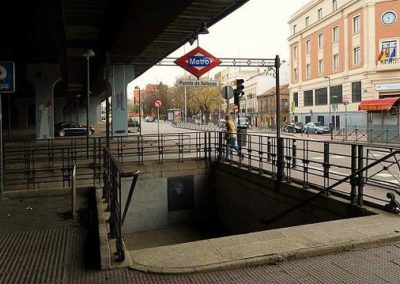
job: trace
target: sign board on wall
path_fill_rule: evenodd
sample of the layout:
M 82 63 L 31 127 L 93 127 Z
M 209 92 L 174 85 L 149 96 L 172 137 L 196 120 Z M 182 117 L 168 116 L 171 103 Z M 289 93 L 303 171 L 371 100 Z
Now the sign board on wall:
M 392 90 L 399 90 L 400 88 L 400 83 L 388 83 L 386 84 L 379 84 L 375 85 L 375 90 L 379 91 Z
M 0 93 L 11 93 L 15 92 L 15 66 L 14 62 L 8 61 L 0 61 Z

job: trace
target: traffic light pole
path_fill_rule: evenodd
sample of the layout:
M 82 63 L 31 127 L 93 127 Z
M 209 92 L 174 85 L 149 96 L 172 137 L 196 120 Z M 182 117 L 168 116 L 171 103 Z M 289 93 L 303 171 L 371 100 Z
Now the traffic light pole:
M 280 184 L 283 178 L 283 166 L 284 168 L 283 159 L 283 141 L 280 134 L 281 121 L 280 110 L 280 80 L 279 76 L 280 60 L 279 55 L 276 55 L 275 60 L 275 67 L 276 89 L 276 127 L 277 127 L 276 131 L 277 143 L 276 141 L 277 149 L 277 185 L 278 189 L 280 188 Z

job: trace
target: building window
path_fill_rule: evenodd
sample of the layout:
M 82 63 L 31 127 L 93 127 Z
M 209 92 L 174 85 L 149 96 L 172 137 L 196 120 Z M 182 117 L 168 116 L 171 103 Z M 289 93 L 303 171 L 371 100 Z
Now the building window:
M 296 29 L 297 25 L 293 25 L 293 34 L 296 34 Z
M 293 70 L 293 80 L 296 81 L 298 80 L 298 70 L 299 69 L 295 68 Z
M 306 64 L 306 76 L 308 79 L 311 75 L 311 65 L 310 64 Z
M 311 90 L 307 90 L 309 91 L 304 91 L 304 106 L 313 106 L 313 91 Z
M 320 74 L 324 73 L 324 60 L 322 59 L 318 61 L 318 73 Z
M 327 105 L 328 100 L 327 99 L 327 88 L 323 88 L 319 89 L 316 89 L 315 92 L 315 105 Z
M 333 57 L 333 70 L 338 70 L 339 68 L 339 54 L 334 54 Z
M 360 17 L 359 15 L 354 17 L 353 18 L 353 34 L 359 33 L 360 31 Z
M 331 104 L 339 104 L 343 102 L 342 93 L 342 85 L 339 85 L 335 86 L 331 86 L 330 91 Z
M 298 107 L 298 93 L 296 92 L 297 93 L 293 93 L 293 98 L 294 106 L 297 107 Z
M 339 27 L 337 26 L 333 28 L 332 33 L 332 41 L 335 43 L 339 41 Z
M 353 64 L 356 65 L 360 64 L 361 60 L 360 47 L 357 47 L 353 49 Z
M 381 45 L 381 49 L 379 54 L 378 56 L 378 60 L 382 62 L 386 59 L 388 59 L 390 60 L 396 57 L 397 49 L 397 41 L 395 40 L 391 40 L 393 41 L 382 41 Z
M 323 34 L 319 34 L 318 37 L 318 48 L 321 49 L 323 48 Z
M 310 40 L 307 40 L 306 43 L 306 49 L 305 47 L 306 51 L 306 54 L 310 54 L 311 49 L 311 45 Z
M 305 19 L 305 26 L 308 27 L 309 25 L 309 19 L 308 15 Z
M 298 57 L 298 48 L 299 47 L 295 46 L 293 48 L 293 59 L 297 59 Z
M 333 11 L 336 11 L 337 9 L 337 0 L 332 0 L 332 7 Z
M 318 13 L 317 11 L 318 15 L 318 20 L 322 19 L 322 8 L 318 9 Z
M 361 81 L 356 81 L 358 82 L 352 82 L 352 102 L 361 102 Z

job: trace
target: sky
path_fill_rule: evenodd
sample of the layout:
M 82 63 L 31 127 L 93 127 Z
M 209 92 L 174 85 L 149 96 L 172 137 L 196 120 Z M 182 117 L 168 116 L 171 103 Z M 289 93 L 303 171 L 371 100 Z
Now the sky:
M 289 49 L 288 48 L 288 39 L 290 30 L 287 23 L 291 15 L 312 0 L 280 0 L 276 1 L 264 0 L 251 0 L 211 27 L 209 27 L 209 34 L 203 35 L 199 35 L 199 46 L 201 47 L 216 57 L 227 58 L 273 58 L 278 54 L 282 60 L 288 60 Z M 186 71 L 179 66 L 173 67 L 159 67 L 153 67 L 131 82 L 128 86 L 128 94 L 131 94 L 130 90 L 137 86 L 143 89 L 148 84 L 157 84 L 161 82 L 168 85 L 172 86 L 176 80 L 176 77 L 184 75 Z M 167 56 L 172 57 L 181 57 L 197 46 L 197 41 L 191 46 L 189 43 Z M 210 73 L 212 75 L 224 68 L 218 67 L 213 69 Z

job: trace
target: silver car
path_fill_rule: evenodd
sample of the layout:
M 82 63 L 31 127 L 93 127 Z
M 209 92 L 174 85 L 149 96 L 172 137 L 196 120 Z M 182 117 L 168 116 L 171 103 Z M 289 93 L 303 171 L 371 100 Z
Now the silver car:
M 308 123 L 304 125 L 304 133 L 311 133 L 320 134 L 329 133 L 329 127 L 322 124 L 323 123 L 317 122 L 308 122 Z

